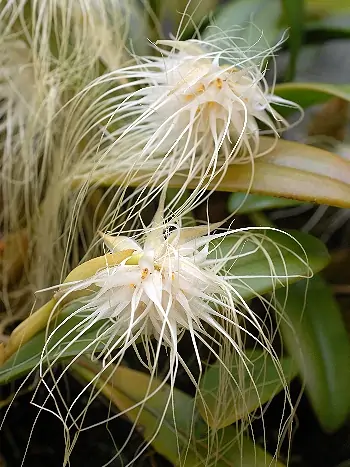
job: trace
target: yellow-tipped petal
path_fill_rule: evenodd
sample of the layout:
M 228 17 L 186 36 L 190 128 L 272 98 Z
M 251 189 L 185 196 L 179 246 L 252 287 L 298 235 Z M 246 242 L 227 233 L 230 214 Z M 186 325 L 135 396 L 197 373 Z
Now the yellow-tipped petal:
M 114 253 L 123 251 L 131 249 L 134 250 L 138 250 L 139 248 L 138 244 L 132 239 L 126 236 L 114 236 L 100 232 L 99 233 L 105 244 L 110 251 Z

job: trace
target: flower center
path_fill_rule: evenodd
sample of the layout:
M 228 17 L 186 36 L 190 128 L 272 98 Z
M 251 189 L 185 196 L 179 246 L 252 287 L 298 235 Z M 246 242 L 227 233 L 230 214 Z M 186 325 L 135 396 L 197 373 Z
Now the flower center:
M 219 90 L 221 90 L 223 86 L 223 81 L 221 78 L 217 78 L 211 81 L 210 81 L 208 85 L 206 86 L 202 83 L 199 84 L 194 93 L 188 93 L 190 94 L 185 93 L 184 97 L 186 101 L 190 101 L 196 98 L 200 95 L 207 91 L 212 87 L 214 87 L 215 92 L 215 88 Z M 211 102 L 212 101 L 207 102 L 210 104 Z

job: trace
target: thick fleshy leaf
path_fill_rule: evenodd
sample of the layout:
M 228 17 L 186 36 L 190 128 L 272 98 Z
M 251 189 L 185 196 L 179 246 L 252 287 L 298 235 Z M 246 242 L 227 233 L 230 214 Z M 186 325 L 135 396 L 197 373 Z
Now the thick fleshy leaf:
M 291 101 L 298 103 L 301 107 L 306 108 L 312 105 L 322 104 L 332 97 L 336 97 L 341 98 L 347 101 L 350 101 L 350 84 L 342 84 L 337 85 L 329 83 L 305 82 L 295 82 L 293 83 L 285 83 L 276 85 L 274 92 L 277 95 Z M 293 109 L 283 108 L 283 114 L 290 113 Z
M 57 300 L 62 292 L 62 287 L 54 296 L 51 300 L 39 309 L 29 316 L 14 329 L 10 336 L 5 348 L 1 353 L 5 360 L 14 354 L 22 346 L 40 331 L 46 328 L 49 319 L 53 320 L 59 312 Z M 100 269 L 117 264 L 130 256 L 134 250 L 130 249 L 111 254 L 109 253 L 89 260 L 73 269 L 63 283 L 69 283 L 85 279 L 92 276 Z M 94 289 L 91 285 L 89 289 L 77 290 L 71 293 L 65 298 L 61 298 L 59 305 L 60 309 L 65 305 L 70 302 L 76 301 L 78 298 L 85 297 L 93 293 Z
M 5 384 L 23 375 L 30 373 L 33 369 L 37 368 L 43 356 L 45 362 L 56 362 L 81 354 L 89 353 L 102 348 L 103 342 L 96 347 L 96 334 L 103 323 L 102 321 L 100 326 L 96 326 L 82 336 L 74 342 L 74 338 L 79 335 L 79 329 L 73 330 L 74 327 L 79 325 L 83 319 L 82 317 L 72 317 L 59 328 L 47 343 L 47 331 L 43 330 L 29 340 L 0 367 L 0 385 Z M 49 329 L 49 333 L 62 323 L 78 306 L 77 304 L 72 304 L 62 311 L 54 326 Z M 44 355 L 42 354 L 46 343 L 46 351 Z
M 126 411 L 126 415 L 133 423 L 138 417 L 138 422 L 142 429 L 142 434 L 146 440 L 151 440 L 158 429 L 161 418 L 165 411 L 165 418 L 161 429 L 152 444 L 157 451 L 171 460 L 178 460 L 177 440 L 183 448 L 188 442 L 191 431 L 191 424 L 193 417 L 196 422 L 196 430 L 202 431 L 200 425 L 204 423 L 196 414 L 193 399 L 179 390 L 173 389 L 173 402 L 171 398 L 171 391 L 169 385 L 164 385 L 162 389 L 157 391 L 161 381 L 154 379 L 151 383 L 149 375 L 127 368 L 120 366 L 112 370 L 110 365 L 110 369 L 103 372 L 96 383 L 96 387 L 113 403 L 122 411 Z M 81 377 L 88 381 L 95 375 L 101 372 L 101 366 L 84 359 L 83 366 L 76 364 L 72 365 L 73 373 L 76 372 Z M 139 408 L 128 410 L 155 391 L 155 395 L 147 400 L 142 413 Z M 188 461 L 193 462 L 197 458 L 191 449 L 188 456 Z M 108 376 L 108 383 L 104 384 Z M 175 409 L 173 414 L 172 403 Z M 113 377 L 110 376 L 113 371 Z M 174 424 L 176 421 L 176 429 Z
M 247 299 L 266 293 L 280 287 L 310 276 L 311 270 L 315 273 L 324 268 L 329 263 L 329 255 L 326 248 L 322 242 L 311 235 L 295 231 L 288 234 L 278 231 L 260 229 L 254 232 L 256 236 L 259 232 L 262 236 L 258 244 L 252 239 L 247 238 L 242 245 L 241 249 L 237 252 L 237 258 L 233 259 L 231 264 L 227 263 L 227 268 L 230 268 L 230 273 L 235 275 L 238 279 L 232 283 L 243 299 Z M 220 249 L 212 252 L 212 257 L 225 256 L 238 239 L 228 237 L 218 241 Z M 271 273 L 271 263 L 274 269 Z
M 28 317 L 17 326 L 12 332 L 9 339 L 6 343 L 6 347 L 4 349 L 4 361 L 14 354 L 17 350 L 43 329 L 47 326 L 48 320 L 54 319 L 55 308 L 56 302 L 54 298 L 52 299 L 35 312 Z
M 303 281 L 290 286 L 286 300 L 286 290 L 279 290 L 276 294 L 285 315 L 286 320 L 281 320 L 281 329 L 284 341 L 289 353 L 296 361 L 300 373 L 305 383 L 306 389 L 315 412 L 321 424 L 326 431 L 335 431 L 344 423 L 350 412 L 350 344 L 338 306 L 328 286 L 321 278 L 316 276 L 309 281 Z
M 225 32 L 229 36 L 236 36 L 244 40 L 246 44 L 255 45 L 258 43 L 262 50 L 274 45 L 278 39 L 280 31 L 280 27 L 281 5 L 280 0 L 239 0 L 232 2 L 228 2 L 219 8 L 214 17 L 214 23 L 220 30 Z M 204 32 L 203 37 L 206 38 L 211 34 L 217 32 L 209 27 Z M 223 41 L 223 47 L 227 46 L 227 41 Z M 243 29 L 237 31 L 237 27 L 242 27 Z
M 273 150 L 267 155 L 257 160 L 254 165 L 254 176 L 253 176 L 251 164 L 231 165 L 217 187 L 217 191 L 236 192 L 246 192 L 250 189 L 251 193 L 281 197 L 341 207 L 350 207 L 350 162 L 335 154 L 315 147 L 285 140 L 279 140 Z M 169 184 L 175 187 L 181 187 L 184 183 L 179 177 L 174 177 Z M 271 139 L 262 137 L 261 145 L 263 149 L 271 146 Z M 193 188 L 197 185 L 193 181 L 188 187 Z
M 219 363 L 212 365 L 206 372 L 200 384 L 202 397 L 198 399 L 199 410 L 202 416 L 207 422 L 210 427 L 223 428 L 232 424 L 243 418 L 269 401 L 279 392 L 288 385 L 291 380 L 296 374 L 296 368 L 291 358 L 285 357 L 279 360 L 273 358 L 265 352 L 260 350 L 245 351 L 245 362 L 246 366 L 242 364 L 242 356 L 237 356 L 237 362 L 229 368 L 233 379 L 228 379 L 224 393 L 219 394 L 219 384 L 221 372 Z
M 284 465 L 276 459 L 276 455 L 272 458 L 270 454 L 246 437 L 240 434 L 231 426 L 218 431 L 218 435 L 220 440 L 220 444 L 217 448 L 217 452 L 224 452 L 223 457 L 224 463 L 220 458 L 220 463 L 214 463 L 211 465 L 219 467 L 223 466 L 230 467 L 284 467 Z M 192 465 L 188 467 L 199 467 L 198 463 L 196 466 Z
M 258 158 L 254 164 L 254 171 L 251 164 L 232 164 L 220 179 L 215 179 L 209 184 L 209 188 L 214 188 L 218 191 L 235 192 L 247 192 L 278 197 L 291 198 L 297 200 L 332 205 L 339 207 L 350 207 L 350 162 L 343 160 L 340 156 L 316 147 L 290 141 L 280 140 L 275 143 L 270 137 L 260 137 L 261 151 L 267 150 L 274 146 L 268 155 Z M 94 183 L 109 186 L 121 183 L 121 175 L 111 173 L 110 177 L 102 179 L 94 178 Z M 175 175 L 169 182 L 168 187 L 173 188 L 183 188 L 185 178 Z M 198 188 L 198 180 L 194 180 L 187 184 L 188 188 Z M 138 170 L 138 178 L 146 179 L 147 174 Z M 130 186 L 138 186 L 138 181 L 130 182 Z M 84 181 L 76 180 L 75 186 Z
M 285 198 L 281 198 L 270 196 L 257 195 L 253 194 L 247 195 L 243 193 L 234 193 L 229 197 L 228 204 L 228 208 L 229 212 L 234 212 L 238 214 L 246 214 L 258 211 L 274 209 L 278 209 L 295 206 L 300 204 L 300 202 L 293 200 Z
M 282 466 L 260 447 L 256 445 L 246 437 L 241 435 L 233 427 L 217 432 L 217 439 L 220 444 L 214 443 L 215 447 L 210 451 L 207 435 L 208 429 L 195 408 L 194 400 L 186 394 L 166 384 L 151 397 L 144 402 L 142 411 L 138 408 L 130 409 L 136 404 L 142 402 L 150 391 L 156 391 L 160 384 L 159 380 L 154 379 L 150 383 L 150 376 L 131 369 L 118 366 L 106 385 L 105 376 L 112 373 L 103 373 L 96 385 L 106 397 L 122 411 L 126 411 L 125 415 L 134 423 L 141 427 L 142 436 L 152 444 L 153 448 L 176 466 L 193 467 L 203 465 L 214 465 L 218 467 L 238 466 L 249 467 L 264 467 L 268 465 Z M 89 382 L 102 368 L 84 360 L 83 366 L 75 363 L 73 370 L 79 378 Z M 165 413 L 164 419 L 159 423 Z

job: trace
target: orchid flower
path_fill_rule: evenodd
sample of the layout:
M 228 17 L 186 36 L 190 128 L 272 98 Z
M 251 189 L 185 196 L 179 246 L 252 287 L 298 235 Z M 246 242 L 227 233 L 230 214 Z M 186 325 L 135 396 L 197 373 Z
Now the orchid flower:
M 210 233 L 220 225 L 191 227 L 182 227 L 180 218 L 165 223 L 163 199 L 158 209 L 151 226 L 133 238 L 129 236 L 102 234 L 105 244 L 109 251 L 106 257 L 106 265 L 84 279 L 64 281 L 56 295 L 56 308 L 69 302 L 73 305 L 73 311 L 55 328 L 49 332 L 41 357 L 40 368 L 41 381 L 46 385 L 45 376 L 49 370 L 54 378 L 54 388 L 58 383 L 65 373 L 57 377 L 52 374 L 50 369 L 60 355 L 80 341 L 87 344 L 68 366 L 83 354 L 90 354 L 92 359 L 101 359 L 106 370 L 112 363 L 118 366 L 128 350 L 134 351 L 141 364 L 150 372 L 152 380 L 157 374 L 160 355 L 164 348 L 168 356 L 168 369 L 161 384 L 169 383 L 173 388 L 178 370 L 181 365 L 197 389 L 203 369 L 200 347 L 208 348 L 222 364 L 223 374 L 221 381 L 223 394 L 227 382 L 231 377 L 229 369 L 232 359 L 241 361 L 242 367 L 247 367 L 243 350 L 246 336 L 252 339 L 270 354 L 278 367 L 279 363 L 271 344 L 271 337 L 265 322 L 253 310 L 243 296 L 250 286 L 245 284 L 247 277 L 235 276 L 235 263 L 242 256 L 252 256 L 263 250 L 269 265 L 269 255 L 265 249 L 265 242 L 273 243 L 261 229 L 240 229 L 227 232 Z M 199 374 L 194 376 L 181 355 L 179 344 L 185 333 L 189 333 Z M 72 412 L 75 400 L 65 414 L 58 413 L 64 424 L 68 441 L 70 429 L 82 429 L 84 414 L 73 418 Z M 271 264 L 271 280 L 276 284 L 279 280 L 292 277 L 286 269 L 284 274 L 277 274 Z M 72 322 L 72 327 L 64 336 L 56 340 L 56 333 L 62 333 L 62 327 Z M 112 265 L 107 257 L 120 253 L 125 255 Z M 85 341 L 85 335 L 95 331 L 95 338 Z M 81 395 L 94 385 L 95 379 L 81 391 Z M 308 259 L 293 253 L 305 265 Z M 53 388 L 48 388 L 50 396 L 56 397 Z M 278 244 L 273 244 L 282 256 L 282 249 Z M 155 395 L 151 390 L 146 399 Z M 167 407 L 172 403 L 169 395 Z M 273 305 L 267 299 L 268 307 Z M 115 417 L 120 415 L 111 415 L 108 419 Z M 45 404 L 39 407 L 45 410 Z M 256 278 L 261 277 L 257 271 Z
M 96 183 L 121 185 L 120 194 L 129 185 L 138 187 L 128 210 L 135 214 L 153 198 L 151 193 L 159 192 L 174 176 L 176 185 L 181 187 L 171 206 L 175 206 L 190 183 L 195 187 L 182 209 L 182 214 L 189 211 L 208 195 L 207 188 L 216 189 L 230 164 L 254 163 L 255 159 L 269 152 L 280 134 L 290 126 L 283 116 L 276 110 L 275 106 L 287 106 L 299 109 L 297 105 L 274 95 L 265 78 L 266 58 L 273 53 L 271 49 L 259 51 L 243 42 L 226 37 L 224 47 L 221 39 L 214 36 L 205 40 L 197 39 L 185 40 L 158 40 L 155 46 L 157 56 L 135 57 L 137 64 L 107 73 L 91 83 L 81 95 L 100 90 L 100 95 L 85 112 L 86 116 L 93 114 L 95 123 L 91 122 L 91 129 L 98 123 L 103 127 L 101 136 L 90 144 L 83 156 L 82 173 L 90 174 Z M 261 148 L 260 139 L 261 134 L 269 134 L 273 136 L 270 146 Z

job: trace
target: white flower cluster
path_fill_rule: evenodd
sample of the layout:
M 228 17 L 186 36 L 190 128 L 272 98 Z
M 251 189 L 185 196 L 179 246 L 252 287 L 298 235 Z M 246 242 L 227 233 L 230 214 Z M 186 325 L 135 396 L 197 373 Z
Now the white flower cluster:
M 207 348 L 227 370 L 227 354 L 242 355 L 246 335 L 268 352 L 274 353 L 264 322 L 251 309 L 241 292 L 249 287 L 235 271 L 235 261 L 264 250 L 265 241 L 274 244 L 263 231 L 244 229 L 220 231 L 220 224 L 185 228 L 183 218 L 215 190 L 231 164 L 251 163 L 270 151 L 281 133 L 290 125 L 276 109 L 276 105 L 299 107 L 274 95 L 265 78 L 266 60 L 273 50 L 253 53 L 250 47 L 240 47 L 230 39 L 226 48 L 217 39 L 161 40 L 154 45 L 156 53 L 150 56 L 127 55 L 127 29 L 123 17 L 133 4 L 132 0 L 95 2 L 87 0 L 50 0 L 46 2 L 14 0 L 0 11 L 0 139 L 5 154 L 1 166 L 4 199 L 9 200 L 2 219 L 5 233 L 21 228 L 28 240 L 30 254 L 25 269 L 31 286 L 45 289 L 66 260 L 77 263 L 91 254 L 96 227 L 95 217 L 103 216 L 98 223 L 104 232 L 118 230 L 118 235 L 101 234 L 109 251 L 105 257 L 130 251 L 122 261 L 102 267 L 82 279 L 63 283 L 54 298 L 56 310 L 65 312 L 78 293 L 75 309 L 48 334 L 40 359 L 41 383 L 46 384 L 44 376 L 51 370 L 51 352 L 56 351 L 54 361 L 80 341 L 83 348 L 78 356 L 85 354 L 102 359 L 105 369 L 112 363 L 120 364 L 128 349 L 133 348 L 140 362 L 156 376 L 161 348 L 165 348 L 169 358 L 169 369 L 163 383 L 170 380 L 172 389 L 180 364 L 197 388 L 198 382 L 178 350 L 179 341 L 185 333 L 189 334 L 198 368 L 202 375 L 202 360 L 199 343 Z M 140 212 L 160 194 L 160 203 L 152 223 L 146 228 Z M 64 421 L 67 438 L 67 460 L 70 456 L 68 419 L 74 419 L 69 407 L 67 418 L 63 418 L 56 403 L 57 415 Z M 173 198 L 165 202 L 168 187 L 175 178 L 180 188 Z M 141 233 L 137 236 L 132 226 L 130 236 L 125 236 L 126 224 L 141 220 Z M 272 136 L 269 148 L 262 149 L 260 137 L 263 133 Z M 26 7 L 31 4 L 32 21 L 26 26 Z M 280 278 L 271 264 L 270 278 L 273 284 Z M 84 346 L 86 334 L 95 329 L 97 334 Z M 93 216 L 81 214 L 86 206 L 94 208 Z M 71 329 L 62 337 L 62 328 L 71 324 Z M 140 341 L 144 347 L 144 358 L 137 345 Z M 96 189 L 108 185 L 105 191 Z
M 70 294 L 79 290 L 93 290 L 97 291 L 75 312 L 89 317 L 83 325 L 89 328 L 101 320 L 107 320 L 107 325 L 102 333 L 103 337 L 112 336 L 115 345 L 107 345 L 107 355 L 117 348 L 122 347 L 122 352 L 140 338 L 147 340 L 154 337 L 172 351 L 175 358 L 179 338 L 186 331 L 190 331 L 194 344 L 200 334 L 206 334 L 205 323 L 225 335 L 225 330 L 218 320 L 224 316 L 231 322 L 231 315 L 243 313 L 237 307 L 237 303 L 246 305 L 230 282 L 234 277 L 229 274 L 222 276 L 226 265 L 234 256 L 234 252 L 242 242 L 243 238 L 231 247 L 224 257 L 213 259 L 214 248 L 213 241 L 223 239 L 228 233 L 209 234 L 207 227 L 192 227 L 182 228 L 178 223 L 162 224 L 163 209 L 161 205 L 152 225 L 139 242 L 129 237 L 104 235 L 104 240 L 112 253 L 127 250 L 133 252 L 119 264 L 103 268 L 87 279 L 63 285 L 60 293 L 67 300 Z M 258 322 L 251 313 L 251 320 L 259 328 Z M 251 312 L 247 305 L 245 311 Z
M 271 51 L 257 52 L 255 57 L 250 58 L 245 50 L 230 42 L 226 49 L 216 44 L 216 40 L 159 40 L 155 47 L 157 56 L 137 57 L 137 64 L 109 72 L 93 82 L 86 88 L 85 93 L 101 91 L 86 113 L 97 112 L 96 118 L 103 126 L 103 134 L 85 152 L 82 170 L 89 174 L 94 173 L 94 179 L 121 186 L 120 193 L 129 185 L 135 186 L 139 197 L 134 196 L 130 210 L 136 215 L 154 195 L 175 176 L 181 188 L 178 196 L 172 201 L 176 205 L 183 192 L 190 184 L 193 189 L 182 212 L 187 212 L 208 196 L 208 189 L 218 186 L 229 165 L 239 163 L 254 163 L 255 157 L 260 157 L 271 151 L 280 133 L 290 126 L 274 107 L 279 105 L 299 109 L 297 105 L 274 95 L 265 78 L 266 58 Z M 260 134 L 273 135 L 269 148 L 260 146 Z
M 196 342 L 209 336 L 208 327 L 220 335 L 240 354 L 243 340 L 242 334 L 249 333 L 241 323 L 243 317 L 257 332 L 256 341 L 267 350 L 271 345 L 262 324 L 241 295 L 249 287 L 245 282 L 246 278 L 235 275 L 235 262 L 242 257 L 254 256 L 268 246 L 283 256 L 283 248 L 273 242 L 263 229 L 253 228 L 210 233 L 217 225 L 209 227 L 181 227 L 181 220 L 164 222 L 164 207 L 162 201 L 151 225 L 143 233 L 140 240 L 125 236 L 102 235 L 105 243 L 111 253 L 128 252 L 122 261 L 112 265 L 108 264 L 87 278 L 63 283 L 57 296 L 58 304 L 73 301 L 76 292 L 86 294 L 80 305 L 65 322 L 76 315 L 84 318 L 81 325 L 77 325 L 80 335 L 97 324 L 103 323 L 93 344 L 105 343 L 102 352 L 105 361 L 115 361 L 122 357 L 127 349 L 142 340 L 147 350 L 153 337 L 170 351 L 170 359 L 173 363 L 179 359 L 177 352 L 178 342 L 186 330 L 190 333 L 199 369 L 201 364 Z M 270 274 L 272 287 L 277 280 L 292 277 L 286 270 L 278 275 L 271 266 Z M 153 362 L 148 361 L 146 365 L 154 371 L 157 364 L 157 357 Z M 299 254 L 290 252 L 302 263 L 308 264 Z M 46 349 L 43 353 L 44 364 L 50 351 Z M 248 279 L 261 277 L 259 271 Z M 271 259 L 266 252 L 266 265 Z

